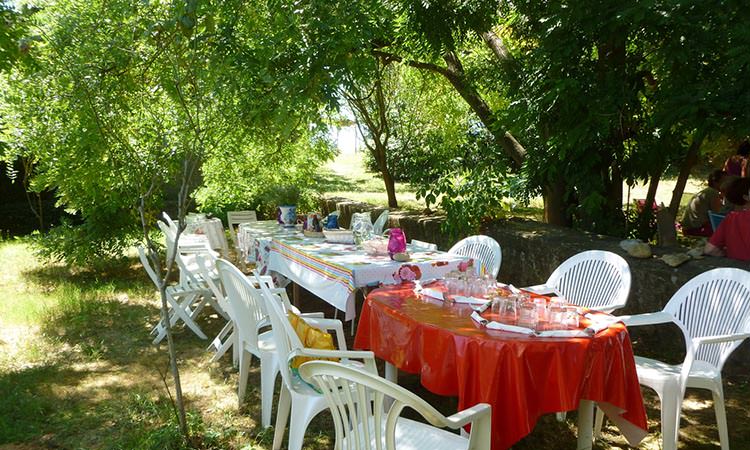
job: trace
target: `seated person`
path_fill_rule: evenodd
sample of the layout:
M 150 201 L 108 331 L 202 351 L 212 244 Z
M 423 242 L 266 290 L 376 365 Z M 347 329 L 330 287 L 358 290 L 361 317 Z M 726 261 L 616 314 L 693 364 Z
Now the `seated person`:
M 735 155 L 732 156 L 727 159 L 724 166 L 724 171 L 733 176 L 746 177 L 750 174 L 748 171 L 748 160 L 750 156 L 750 143 L 746 140 L 741 143 L 738 147 Z
M 719 189 L 726 174 L 723 170 L 715 170 L 708 176 L 708 187 L 693 196 L 686 207 L 681 223 L 682 231 L 685 236 L 711 236 L 713 231 L 708 214 L 709 210 L 718 213 L 723 208 L 722 194 Z
M 735 205 L 735 210 L 728 213 L 715 232 L 706 244 L 704 254 L 715 256 L 724 256 L 743 261 L 750 261 L 750 178 L 738 178 L 727 189 L 727 199 Z

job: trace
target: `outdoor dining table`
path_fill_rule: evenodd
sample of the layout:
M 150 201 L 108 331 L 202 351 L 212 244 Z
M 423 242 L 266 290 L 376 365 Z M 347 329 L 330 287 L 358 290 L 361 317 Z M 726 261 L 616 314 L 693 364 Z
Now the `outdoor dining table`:
M 355 295 L 358 288 L 398 283 L 420 279 L 424 280 L 442 278 L 450 271 L 458 269 L 462 262 L 468 262 L 467 257 L 434 250 L 409 248 L 410 262 L 395 262 L 387 255 L 371 255 L 354 245 L 326 242 L 322 237 L 309 237 L 294 228 L 284 228 L 274 221 L 258 221 L 239 225 L 238 236 L 240 246 L 248 262 L 255 263 L 258 271 L 262 274 L 274 272 L 297 284 L 345 313 L 345 320 L 353 320 L 356 314 Z
M 492 405 L 492 450 L 506 449 L 531 432 L 541 414 L 578 410 L 578 449 L 590 449 L 592 445 L 593 403 L 597 404 L 618 427 L 631 445 L 637 445 L 647 433 L 647 422 L 628 331 L 622 323 L 617 323 L 591 337 L 559 338 L 532 336 L 484 328 L 471 319 L 472 307 L 466 304 L 451 304 L 415 293 L 415 283 L 405 283 L 375 289 L 367 297 L 362 310 L 354 345 L 358 349 L 370 350 L 387 362 L 386 377 L 395 380 L 394 367 L 408 373 L 418 374 L 422 385 L 434 394 L 458 397 L 458 410 L 483 402 Z
M 226 258 L 228 255 L 228 245 L 222 221 L 218 218 L 208 218 L 198 217 L 194 218 L 190 217 L 187 221 L 184 234 L 191 238 L 197 238 L 204 235 L 210 247 L 221 252 L 222 256 Z

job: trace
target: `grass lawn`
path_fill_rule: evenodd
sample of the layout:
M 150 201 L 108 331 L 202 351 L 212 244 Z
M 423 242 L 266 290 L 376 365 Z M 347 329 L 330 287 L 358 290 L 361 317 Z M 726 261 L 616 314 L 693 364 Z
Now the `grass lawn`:
M 148 332 L 158 319 L 157 295 L 134 257 L 86 271 L 77 271 L 36 259 L 26 239 L 0 242 L 0 347 L 0 450 L 72 449 L 141 449 L 188 448 L 180 444 L 168 392 L 166 345 L 151 345 Z M 196 437 L 193 448 L 220 449 L 269 449 L 273 431 L 260 428 L 259 373 L 257 359 L 253 364 L 246 402 L 238 409 L 236 392 L 237 374 L 228 355 L 212 364 L 204 342 L 179 326 L 175 334 L 191 427 Z M 709 393 L 689 391 L 682 424 L 681 449 L 715 449 L 718 441 Z M 727 377 L 726 391 L 731 443 L 734 448 L 747 448 L 750 444 L 750 385 L 746 375 Z M 575 446 L 575 413 L 561 424 L 551 415 L 541 418 L 534 432 L 518 444 L 515 449 L 569 449 Z M 308 429 L 305 449 L 332 448 L 332 431 L 327 414 L 321 414 Z M 435 396 L 424 390 L 416 377 L 402 374 L 399 383 L 414 391 L 448 415 L 456 411 L 456 399 Z M 658 412 L 653 394 L 646 395 L 651 431 L 642 448 L 657 448 Z M 626 448 L 625 442 L 614 428 L 607 428 L 597 448 Z M 211 310 L 200 318 L 199 324 L 209 336 L 214 336 L 224 323 Z M 333 311 L 320 301 L 308 296 L 303 298 L 303 310 L 324 310 L 329 317 Z
M 388 206 L 387 197 L 382 179 L 378 174 L 366 171 L 363 152 L 356 153 L 343 153 L 326 165 L 318 180 L 318 189 L 327 196 L 338 196 L 357 201 L 383 206 Z M 396 184 L 396 194 L 400 209 L 424 210 L 426 206 L 423 199 L 417 199 L 415 188 L 408 183 L 400 183 Z M 538 220 L 543 220 L 543 200 L 539 197 L 531 199 L 530 205 L 516 205 L 508 215 Z M 676 181 L 676 178 L 666 178 L 660 182 L 656 198 L 657 204 L 669 204 Z M 681 201 L 681 209 L 685 206 L 692 196 L 707 186 L 704 179 L 697 177 L 691 177 L 686 186 Z M 649 185 L 636 185 L 629 189 L 625 184 L 623 190 L 623 201 L 639 199 L 645 199 Z M 680 212 L 678 219 L 682 216 Z

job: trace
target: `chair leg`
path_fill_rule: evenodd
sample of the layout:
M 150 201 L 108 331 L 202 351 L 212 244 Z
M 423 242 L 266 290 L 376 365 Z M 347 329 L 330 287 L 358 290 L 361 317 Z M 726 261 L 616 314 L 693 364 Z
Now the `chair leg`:
M 261 355 L 261 391 L 262 421 L 262 425 L 265 429 L 270 426 L 273 401 L 273 396 L 276 377 L 278 370 L 278 364 L 273 354 Z
M 597 407 L 596 410 L 594 429 L 594 439 L 600 438 L 601 434 L 602 426 L 603 428 L 604 413 L 601 408 Z
M 720 383 L 717 390 L 712 390 L 712 394 L 720 441 L 721 449 L 724 450 L 729 450 L 729 441 L 724 400 L 723 389 Z
M 274 429 L 274 436 L 272 448 L 274 450 L 280 450 L 287 423 L 289 418 L 291 406 L 291 394 L 285 384 L 282 382 L 275 426 Z
M 242 349 L 240 352 L 239 375 L 238 398 L 238 406 L 241 407 L 243 402 L 246 391 L 250 365 L 252 358 L 252 354 Z
M 662 444 L 662 450 L 677 450 L 677 441 L 678 443 L 680 415 L 682 399 L 679 395 L 679 390 L 675 389 L 672 393 L 668 387 L 661 397 L 661 422 Z
M 234 337 L 234 331 L 222 342 L 218 341 L 221 342 L 217 349 L 215 345 L 210 346 L 209 349 L 216 348 L 215 354 L 211 357 L 211 362 L 215 362 L 219 360 L 233 345 Z
M 297 402 L 296 404 L 292 402 L 291 415 L 291 421 L 289 429 L 289 435 L 288 450 L 302 450 L 302 447 L 306 431 L 310 422 L 320 410 L 315 410 L 315 402 Z

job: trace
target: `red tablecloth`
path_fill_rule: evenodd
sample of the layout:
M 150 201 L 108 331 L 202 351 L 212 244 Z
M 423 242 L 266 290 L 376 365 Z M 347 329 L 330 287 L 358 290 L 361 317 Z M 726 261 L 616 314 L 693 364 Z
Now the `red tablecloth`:
M 406 372 L 420 374 L 422 386 L 437 394 L 458 397 L 460 410 L 481 402 L 492 404 L 492 449 L 507 449 L 532 431 L 539 415 L 577 409 L 580 399 L 602 403 L 606 412 L 625 433 L 633 446 L 646 434 L 647 422 L 628 332 L 622 324 L 617 324 L 591 338 L 541 338 L 483 329 L 470 318 L 471 308 L 466 305 L 452 305 L 420 297 L 414 293 L 412 283 L 374 289 L 366 299 L 357 329 L 354 348 L 372 350 L 377 356 Z

